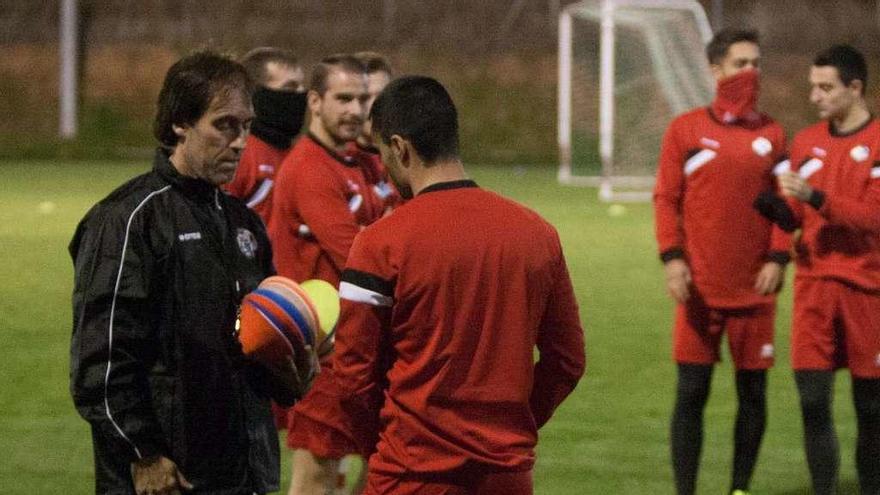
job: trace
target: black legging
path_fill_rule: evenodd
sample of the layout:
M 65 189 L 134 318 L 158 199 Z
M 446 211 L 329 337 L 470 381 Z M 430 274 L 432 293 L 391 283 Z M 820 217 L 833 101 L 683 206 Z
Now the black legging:
M 814 490 L 817 495 L 833 494 L 836 486 L 839 463 L 839 448 L 834 428 L 831 407 L 834 376 L 832 371 L 799 371 L 794 374 L 800 395 L 803 418 L 805 447 Z M 861 491 L 862 495 L 880 495 L 880 379 L 865 379 L 853 377 L 852 382 L 853 399 L 858 425 L 858 434 L 856 452 L 856 463 Z
M 858 434 L 856 454 L 856 462 L 862 495 L 880 495 L 880 379 L 865 379 L 853 378 L 852 382 L 854 403 L 858 424 Z
M 837 475 L 839 463 L 839 448 L 832 417 L 831 404 L 834 376 L 831 371 L 796 371 L 795 380 L 799 391 L 804 431 L 804 442 L 808 466 L 811 475 L 814 494 L 819 495 L 830 495 L 834 493 L 837 482 Z
M 692 495 L 695 491 L 703 434 L 703 411 L 709 395 L 713 365 L 679 364 L 676 402 L 671 424 L 671 449 L 677 493 L 681 495 Z M 736 377 L 739 405 L 734 436 L 735 445 L 731 491 L 737 489 L 747 489 L 753 472 L 766 422 L 766 371 L 738 371 Z

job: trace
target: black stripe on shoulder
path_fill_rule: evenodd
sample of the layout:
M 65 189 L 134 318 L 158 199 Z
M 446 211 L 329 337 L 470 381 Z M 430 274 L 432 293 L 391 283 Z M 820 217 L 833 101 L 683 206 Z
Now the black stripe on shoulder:
M 392 281 L 383 279 L 373 274 L 348 268 L 343 271 L 340 281 L 349 283 L 357 286 L 383 295 L 389 297 L 393 297 L 394 291 L 394 282 Z

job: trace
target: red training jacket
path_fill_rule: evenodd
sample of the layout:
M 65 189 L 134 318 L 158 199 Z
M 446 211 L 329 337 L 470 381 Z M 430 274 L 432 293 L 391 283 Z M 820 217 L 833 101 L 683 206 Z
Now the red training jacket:
M 761 216 L 751 205 L 760 192 L 775 188 L 773 167 L 785 157 L 785 137 L 782 127 L 767 116 L 762 116 L 762 123 L 753 127 L 723 124 L 714 117 L 708 108 L 699 108 L 676 117 L 670 125 L 663 138 L 654 195 L 656 237 L 663 260 L 684 256 L 690 267 L 696 294 L 712 307 L 748 307 L 772 302 L 775 295 L 760 296 L 754 289 L 756 277 L 764 263 L 771 259 L 787 261 L 790 244 L 790 237 Z
M 384 211 L 383 200 L 376 195 L 368 181 L 363 163 L 354 156 L 340 155 L 322 145 L 309 133 L 299 139 L 283 162 L 277 181 L 271 220 L 268 227 L 269 235 L 273 245 L 274 261 L 278 273 L 298 282 L 318 278 L 337 285 L 354 238 L 363 228 L 381 217 Z
M 807 128 L 797 134 L 792 143 L 791 154 L 791 169 L 796 171 L 824 196 L 819 208 L 792 200 L 788 202 L 802 219 L 802 234 L 796 246 L 797 258 L 797 277 L 816 277 L 840 279 L 869 290 L 880 290 L 880 121 L 872 119 L 860 128 L 847 134 L 837 133 L 829 122 L 821 122 Z
M 369 470 L 388 474 L 449 472 L 465 466 L 504 471 L 525 471 L 532 467 L 538 430 L 578 382 L 585 366 L 583 333 L 573 290 L 556 231 L 535 213 L 498 195 L 477 188 L 472 181 L 456 181 L 433 185 L 357 236 L 340 287 L 342 305 L 332 369 L 321 374 L 304 400 L 295 406 L 291 428 L 342 432 L 356 438 L 365 420 L 374 416 L 381 405 L 378 450 L 369 460 Z M 308 435 L 302 435 L 289 445 L 321 452 L 321 446 L 310 443 Z M 325 411 L 345 411 L 334 423 L 326 417 Z M 375 404 L 375 388 L 384 389 L 384 404 Z M 533 350 L 537 346 L 541 358 L 535 364 Z
M 271 217 L 273 189 L 275 184 L 275 178 L 282 163 L 290 148 L 280 149 L 270 145 L 253 134 L 249 134 L 246 140 L 246 144 L 233 180 L 223 187 L 231 195 L 240 199 L 244 202 L 261 217 L 265 225 L 268 225 Z

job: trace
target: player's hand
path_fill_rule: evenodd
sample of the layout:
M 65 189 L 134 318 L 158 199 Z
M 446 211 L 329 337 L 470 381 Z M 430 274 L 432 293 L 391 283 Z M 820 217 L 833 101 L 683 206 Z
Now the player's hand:
M 761 295 L 766 295 L 777 292 L 781 288 L 784 272 L 784 267 L 778 263 L 770 261 L 764 264 L 757 276 L 754 287 L 756 292 Z
M 686 262 L 682 259 L 672 259 L 664 264 L 666 278 L 667 290 L 670 296 L 679 303 L 684 303 L 690 298 L 690 286 L 692 279 L 690 270 Z
M 792 172 L 786 172 L 778 177 L 781 192 L 785 196 L 792 197 L 802 202 L 807 202 L 813 193 L 813 189 L 806 180 L 796 173 Z
M 192 490 L 194 486 L 189 483 L 173 461 L 161 455 L 138 460 L 132 463 L 132 476 L 136 495 L 171 495 L 180 494 L 182 490 Z

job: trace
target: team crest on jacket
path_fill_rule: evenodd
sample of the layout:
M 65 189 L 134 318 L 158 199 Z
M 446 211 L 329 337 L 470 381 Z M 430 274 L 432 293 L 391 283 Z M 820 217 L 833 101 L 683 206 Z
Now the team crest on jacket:
M 870 154 L 870 150 L 867 146 L 863 145 L 857 145 L 851 149 L 850 154 L 851 158 L 857 162 L 861 162 L 867 159 Z
M 763 157 L 768 155 L 773 149 L 772 143 L 765 137 L 762 136 L 755 139 L 752 143 L 752 148 L 755 153 L 759 156 Z
M 255 237 L 251 231 L 243 228 L 238 228 L 236 238 L 238 246 L 243 255 L 248 258 L 254 258 L 257 250 L 257 242 Z

